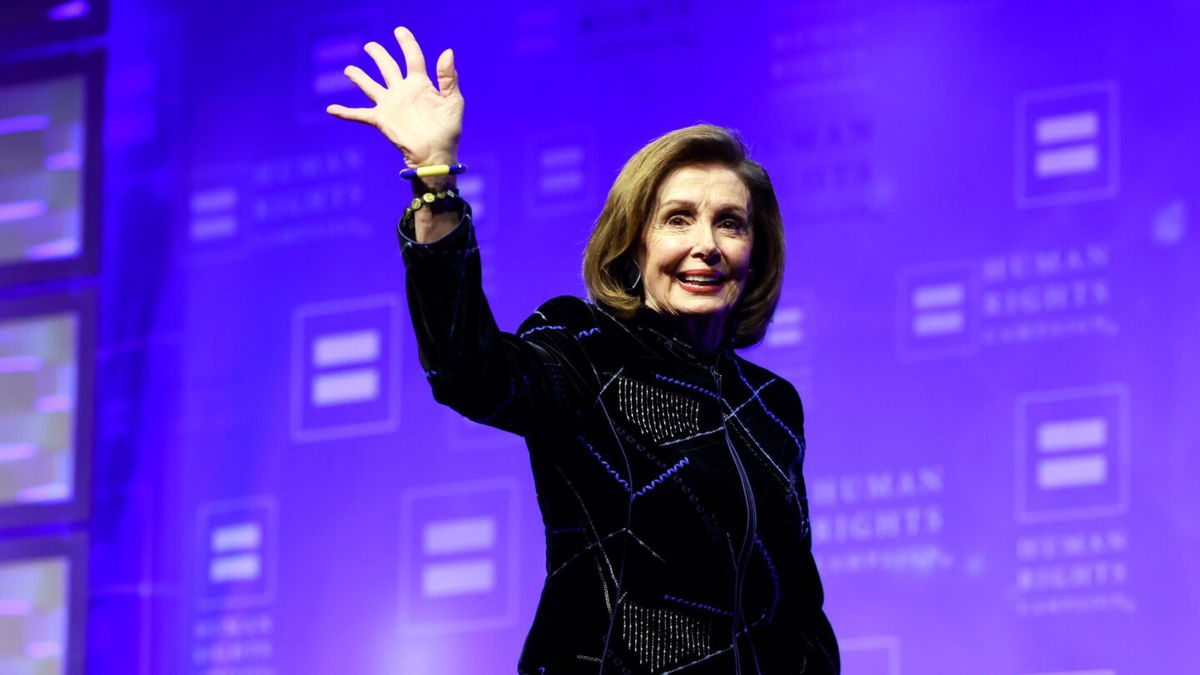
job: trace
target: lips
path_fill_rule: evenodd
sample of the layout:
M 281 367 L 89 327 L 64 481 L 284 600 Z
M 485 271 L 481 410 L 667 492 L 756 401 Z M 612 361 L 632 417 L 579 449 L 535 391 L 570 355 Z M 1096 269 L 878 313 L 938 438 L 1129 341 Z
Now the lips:
M 715 270 L 705 270 L 686 270 L 676 274 L 675 278 L 685 290 L 696 292 L 710 292 L 720 287 L 727 278 Z

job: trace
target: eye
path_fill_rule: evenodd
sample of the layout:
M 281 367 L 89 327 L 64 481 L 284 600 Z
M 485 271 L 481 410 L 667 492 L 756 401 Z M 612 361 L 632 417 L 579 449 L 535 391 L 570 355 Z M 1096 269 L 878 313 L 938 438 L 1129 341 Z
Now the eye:
M 746 223 L 738 219 L 732 218 L 728 218 L 720 223 L 720 226 L 724 228 L 739 232 L 745 231 L 748 227 Z
M 687 225 L 687 221 L 682 215 L 674 214 L 676 215 L 671 215 L 666 219 L 665 223 L 670 226 L 677 227 L 682 227 Z

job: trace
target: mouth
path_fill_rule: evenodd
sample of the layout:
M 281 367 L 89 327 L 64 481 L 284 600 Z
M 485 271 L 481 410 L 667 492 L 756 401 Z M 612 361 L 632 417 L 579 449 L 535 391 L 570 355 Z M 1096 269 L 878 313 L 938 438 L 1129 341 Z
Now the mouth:
M 684 290 L 696 293 L 712 293 L 720 288 L 728 278 L 713 270 L 706 270 L 698 271 L 694 270 L 677 273 L 674 278 Z

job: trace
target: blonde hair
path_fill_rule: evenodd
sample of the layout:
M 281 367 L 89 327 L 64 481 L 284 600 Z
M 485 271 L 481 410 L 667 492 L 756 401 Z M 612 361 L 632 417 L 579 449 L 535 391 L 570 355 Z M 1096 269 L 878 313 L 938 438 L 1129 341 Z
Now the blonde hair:
M 758 163 L 748 158 L 745 145 L 735 132 L 715 125 L 700 124 L 670 132 L 650 142 L 625 163 L 609 192 L 604 207 L 590 236 L 583 258 L 583 275 L 589 297 L 622 318 L 631 318 L 643 301 L 641 293 L 635 291 L 628 274 L 642 230 L 649 222 L 661 183 L 675 170 L 688 165 L 718 165 L 727 167 L 737 173 L 750 193 L 753 240 L 750 268 L 752 272 L 738 304 L 727 320 L 725 331 L 734 347 L 746 347 L 761 342 L 772 317 L 781 291 L 785 253 L 783 225 L 776 196 L 768 175 Z

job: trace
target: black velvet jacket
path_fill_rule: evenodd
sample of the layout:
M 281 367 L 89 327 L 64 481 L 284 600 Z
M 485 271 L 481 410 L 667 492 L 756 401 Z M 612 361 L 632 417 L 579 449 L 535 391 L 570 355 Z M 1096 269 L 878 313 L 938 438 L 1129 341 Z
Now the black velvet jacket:
M 670 319 L 645 308 L 628 322 L 576 297 L 557 297 L 545 303 L 512 334 L 498 331 L 482 290 L 479 259 L 469 207 L 459 227 L 435 243 L 419 244 L 412 239 L 410 221 L 400 227 L 409 306 L 424 368 L 436 399 L 472 419 L 525 437 L 547 538 L 545 586 L 518 665 L 520 673 L 838 673 L 838 646 L 822 609 L 823 591 L 812 556 L 807 503 L 800 471 L 804 453 L 803 412 L 796 390 L 786 381 L 736 355 L 728 346 L 710 358 L 699 355 Z

